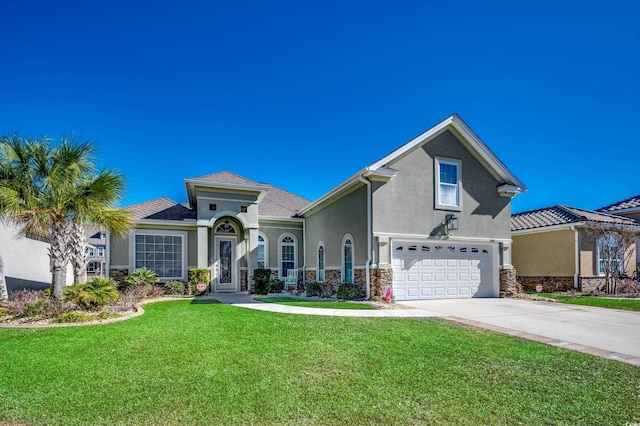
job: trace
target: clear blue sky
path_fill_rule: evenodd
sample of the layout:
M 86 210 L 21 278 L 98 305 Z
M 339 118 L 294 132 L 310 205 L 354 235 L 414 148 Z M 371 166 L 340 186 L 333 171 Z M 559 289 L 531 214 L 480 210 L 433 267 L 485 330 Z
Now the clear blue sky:
M 27 135 L 72 133 L 99 141 L 100 165 L 114 168 L 126 175 L 128 186 L 123 206 L 164 195 L 181 202 L 186 200 L 183 179 L 226 169 L 258 181 L 268 182 L 313 200 L 338 183 L 456 111 L 530 189 L 513 200 L 514 212 L 561 203 L 593 209 L 640 193 L 640 139 L 636 130 L 640 115 L 640 2 L 539 1 L 533 2 L 278 1 L 258 2 L 226 1 L 135 2 L 131 1 L 21 1 L 0 3 L 0 135 L 17 131 Z

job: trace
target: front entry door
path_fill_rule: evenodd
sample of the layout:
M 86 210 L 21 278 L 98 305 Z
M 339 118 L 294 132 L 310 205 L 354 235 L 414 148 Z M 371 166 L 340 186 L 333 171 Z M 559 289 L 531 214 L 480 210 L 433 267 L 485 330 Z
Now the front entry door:
M 215 237 L 215 257 L 216 273 L 215 283 L 216 291 L 237 291 L 237 263 L 235 253 L 236 240 L 235 237 Z

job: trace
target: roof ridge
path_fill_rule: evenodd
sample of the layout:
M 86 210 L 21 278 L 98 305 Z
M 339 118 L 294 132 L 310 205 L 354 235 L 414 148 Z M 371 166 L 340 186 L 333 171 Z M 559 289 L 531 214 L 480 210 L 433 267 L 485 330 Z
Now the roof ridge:
M 544 207 L 528 210 L 516 213 L 512 213 L 511 217 L 518 215 L 526 214 L 527 213 L 531 213 L 544 210 L 548 210 L 559 207 L 561 205 L 559 204 L 555 204 L 555 205 Z

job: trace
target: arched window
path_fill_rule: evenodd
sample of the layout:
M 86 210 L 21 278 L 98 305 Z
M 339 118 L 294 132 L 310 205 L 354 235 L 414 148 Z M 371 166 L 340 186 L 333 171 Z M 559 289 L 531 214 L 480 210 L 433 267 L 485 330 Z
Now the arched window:
M 319 245 L 318 249 L 317 270 L 317 282 L 323 283 L 325 280 L 325 249 L 323 244 L 322 241 Z
M 353 237 L 348 233 L 343 239 L 342 250 L 342 281 L 348 283 L 354 283 L 353 262 Z
M 289 269 L 295 269 L 296 261 L 296 248 L 297 244 L 294 236 L 290 234 L 284 234 L 280 239 L 280 278 L 286 278 Z
M 228 220 L 225 220 L 224 222 L 219 225 L 216 229 L 215 233 L 231 234 L 235 234 L 236 230 L 233 225 L 230 224 Z
M 258 235 L 257 257 L 258 269 L 267 269 L 267 248 L 266 241 L 265 237 L 261 234 Z

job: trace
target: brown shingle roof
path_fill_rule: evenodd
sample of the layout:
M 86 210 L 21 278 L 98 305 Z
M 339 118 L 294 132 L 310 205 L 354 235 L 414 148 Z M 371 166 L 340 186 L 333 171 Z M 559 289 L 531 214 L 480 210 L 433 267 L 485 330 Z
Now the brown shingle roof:
M 311 201 L 275 186 L 270 186 L 264 198 L 258 206 L 258 213 L 260 216 L 273 217 L 291 217 L 295 216 L 297 212 L 308 205 Z
M 186 219 L 196 219 L 196 212 L 183 205 L 165 197 L 162 197 L 125 207 L 124 210 L 131 212 L 133 219 L 146 219 L 169 220 L 173 220 L 180 221 Z
M 215 183 L 219 183 L 237 185 L 266 186 L 266 185 L 262 184 L 228 171 L 221 171 L 218 172 L 193 178 L 186 180 L 195 180 Z
M 594 222 L 624 225 L 638 225 L 635 221 L 631 219 L 609 214 L 598 213 L 598 212 L 560 205 L 544 208 L 513 214 L 511 218 L 511 231 L 525 230 L 557 225 L 581 222 Z
M 605 212 L 611 212 L 628 209 L 635 208 L 640 208 L 640 194 L 632 197 L 601 208 L 596 211 Z

